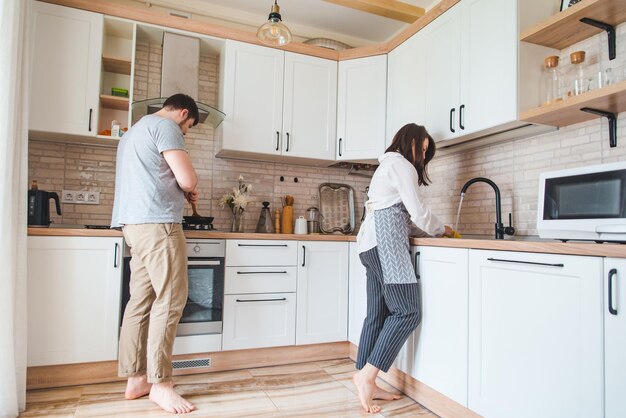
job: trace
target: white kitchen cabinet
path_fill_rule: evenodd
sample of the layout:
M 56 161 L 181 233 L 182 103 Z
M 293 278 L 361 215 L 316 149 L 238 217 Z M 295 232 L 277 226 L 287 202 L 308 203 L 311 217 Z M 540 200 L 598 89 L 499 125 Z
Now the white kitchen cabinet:
M 34 1 L 33 6 L 33 26 L 31 65 L 31 88 L 29 122 L 29 131 L 88 136 L 96 137 L 99 103 L 100 75 L 103 31 L 103 15 L 95 13 Z
M 122 273 L 122 238 L 106 237 L 32 237 L 28 238 L 28 367 L 117 360 Z
M 416 247 L 412 250 L 419 275 L 422 321 L 414 335 L 413 347 L 414 351 L 414 358 L 409 372 L 411 376 L 440 393 L 462 405 L 467 407 L 468 346 L 468 249 L 437 247 Z
M 426 110 L 424 124 L 436 141 L 448 141 L 463 137 L 467 138 L 478 137 L 524 126 L 518 119 L 519 111 L 538 106 L 538 82 L 542 59 L 555 51 L 548 48 L 519 43 L 519 34 L 522 29 L 542 18 L 550 16 L 552 6 L 540 0 L 462 0 L 422 30 L 425 46 L 420 62 L 426 70 L 425 106 Z
M 568 417 L 603 417 L 603 303 L 602 282 L 603 258 L 515 252 L 469 250 L 469 381 L 468 408 L 485 417 Z
M 605 418 L 612 418 L 623 417 L 626 412 L 626 398 L 624 394 L 626 387 L 626 278 L 626 259 L 605 258 L 604 263 L 604 335 L 605 357 Z
M 337 112 L 337 160 L 375 160 L 385 151 L 386 96 L 387 86 L 387 55 L 369 57 L 342 61 L 339 62 L 339 72 L 337 92 L 338 107 Z
M 326 242 L 304 241 L 298 243 L 298 272 L 296 345 L 343 341 L 347 341 L 348 317 L 348 242 Z
M 367 285 L 366 270 L 361 262 L 358 251 L 358 245 L 354 242 L 349 242 L 349 294 L 348 333 L 348 340 L 357 347 L 359 344 L 363 323 L 367 313 Z
M 224 295 L 223 351 L 231 350 L 293 345 L 295 337 L 296 293 L 278 293 L 262 294 Z
M 297 241 L 249 240 L 226 240 L 225 294 L 224 299 L 222 350 L 231 350 L 292 345 L 295 343 L 296 327 Z
M 408 123 L 415 123 L 419 125 L 424 125 L 426 120 L 426 88 L 427 84 L 426 75 L 426 66 L 423 52 L 426 48 L 424 30 L 422 30 L 388 53 L 387 94 L 387 115 L 386 126 L 385 149 L 391 144 L 393 138 L 399 129 Z
M 221 83 L 220 108 L 227 115 L 217 132 L 221 142 L 219 156 L 245 157 L 275 161 L 290 157 L 303 159 L 333 161 L 335 152 L 337 63 L 333 61 L 235 41 L 227 40 L 221 55 L 220 76 Z

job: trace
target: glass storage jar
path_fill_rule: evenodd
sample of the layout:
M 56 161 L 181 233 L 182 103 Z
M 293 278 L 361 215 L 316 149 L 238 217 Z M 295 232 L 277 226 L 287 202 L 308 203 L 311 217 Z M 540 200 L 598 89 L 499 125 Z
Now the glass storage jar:
M 567 74 L 566 81 L 566 88 L 564 94 L 564 98 L 579 95 L 587 92 L 589 88 L 588 79 L 585 74 L 585 51 L 577 51 L 570 54 L 570 59 L 571 65 Z
M 540 102 L 542 106 L 549 105 L 557 101 L 562 100 L 562 76 L 558 66 L 559 60 L 559 56 L 550 56 L 544 59 L 544 70 L 541 76 L 540 85 Z

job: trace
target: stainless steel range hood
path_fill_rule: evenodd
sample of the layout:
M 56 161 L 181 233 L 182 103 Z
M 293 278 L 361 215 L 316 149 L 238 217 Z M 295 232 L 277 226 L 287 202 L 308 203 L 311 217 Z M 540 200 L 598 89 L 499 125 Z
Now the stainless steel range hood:
M 200 115 L 199 123 L 205 123 L 215 128 L 220 124 L 225 117 L 224 113 L 213 107 L 198 101 L 199 66 L 200 48 L 200 39 L 168 32 L 163 32 L 162 72 L 161 77 L 161 97 L 134 102 L 132 106 L 133 121 L 147 114 L 154 113 L 162 108 L 163 104 L 168 97 L 174 94 L 181 93 L 187 94 L 196 100 Z

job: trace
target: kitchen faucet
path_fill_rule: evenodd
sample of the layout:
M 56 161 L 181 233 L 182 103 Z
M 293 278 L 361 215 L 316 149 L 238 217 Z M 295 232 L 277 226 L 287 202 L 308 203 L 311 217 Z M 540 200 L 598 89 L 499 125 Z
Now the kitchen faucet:
M 501 216 L 501 198 L 500 191 L 497 185 L 491 180 L 487 178 L 483 177 L 476 177 L 466 182 L 463 186 L 460 193 L 461 197 L 463 197 L 468 188 L 473 184 L 477 182 L 483 182 L 488 184 L 494 189 L 496 198 L 496 214 L 495 235 L 495 239 L 504 239 L 504 234 L 511 235 L 515 234 L 515 230 L 512 226 L 512 215 L 513 214 L 509 213 L 509 227 L 504 227 Z

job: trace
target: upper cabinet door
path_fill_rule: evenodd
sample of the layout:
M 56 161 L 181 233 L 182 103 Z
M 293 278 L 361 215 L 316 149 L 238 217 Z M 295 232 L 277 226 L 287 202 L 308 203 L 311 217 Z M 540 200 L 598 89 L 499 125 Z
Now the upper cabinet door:
M 425 124 L 426 116 L 426 62 L 424 58 L 425 38 L 424 34 L 421 30 L 388 54 L 387 97 L 387 116 L 385 149 L 390 145 L 394 136 L 401 127 L 408 123 Z
M 384 152 L 385 138 L 387 63 L 386 55 L 375 56 L 339 62 L 338 102 L 337 123 L 337 160 L 370 160 L 375 159 Z
M 78 135 L 96 136 L 98 115 L 101 53 L 102 49 L 103 15 L 35 1 L 33 5 L 33 26 L 30 116 L 29 130 Z
M 459 7 L 462 3 L 447 11 L 424 29 L 425 43 L 425 52 L 422 56 L 422 64 L 427 68 L 426 85 L 427 117 L 425 126 L 435 141 L 450 139 L 459 136 L 458 112 L 460 73 L 460 58 L 461 16 L 463 10 Z
M 223 87 L 221 106 L 227 118 L 222 122 L 223 148 L 257 153 L 281 155 L 280 145 L 282 124 L 284 57 L 284 52 L 280 50 L 228 40 L 222 53 L 222 65 L 221 72 Z
M 463 4 L 463 15 L 461 45 L 461 95 L 457 118 L 457 124 L 460 136 L 517 120 L 518 47 L 517 0 L 465 0 Z
M 337 61 L 287 52 L 285 54 L 283 127 L 282 132 L 282 155 L 327 160 L 334 160 L 337 96 Z

